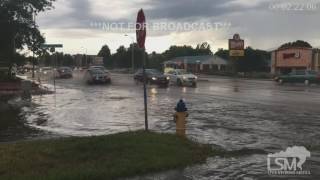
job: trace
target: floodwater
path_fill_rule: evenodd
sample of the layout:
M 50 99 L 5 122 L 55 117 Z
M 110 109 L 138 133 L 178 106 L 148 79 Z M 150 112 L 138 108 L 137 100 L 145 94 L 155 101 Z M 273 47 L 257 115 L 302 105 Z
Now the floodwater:
M 283 151 L 288 147 L 297 146 L 306 146 L 311 152 L 311 157 L 304 167 L 311 171 L 311 175 L 304 178 L 315 179 L 320 178 L 320 108 L 320 86 L 288 85 L 281 86 L 269 81 L 247 80 L 237 80 L 218 77 L 199 82 L 198 88 L 186 88 L 174 86 L 167 88 L 159 88 L 155 86 L 148 87 L 149 122 L 151 131 L 175 133 L 175 125 L 172 120 L 174 107 L 180 98 L 185 99 L 190 115 L 188 119 L 187 131 L 188 137 L 204 143 L 220 146 L 230 152 L 241 151 L 237 156 L 209 158 L 206 164 L 190 167 L 183 170 L 173 171 L 136 178 L 149 179 L 155 178 L 160 179 L 278 179 L 267 174 L 267 154 Z M 73 79 L 63 80 L 58 80 L 56 84 L 56 94 L 40 96 L 34 96 L 30 102 L 23 102 L 16 100 L 9 101 L 9 107 L 1 108 L 1 118 L 0 141 L 4 142 L 28 139 L 47 138 L 58 136 L 83 136 L 109 134 L 131 130 L 144 129 L 144 122 L 143 93 L 141 85 L 136 85 L 130 75 L 113 74 L 113 85 L 91 86 L 85 85 L 82 81 L 82 75 L 77 73 Z

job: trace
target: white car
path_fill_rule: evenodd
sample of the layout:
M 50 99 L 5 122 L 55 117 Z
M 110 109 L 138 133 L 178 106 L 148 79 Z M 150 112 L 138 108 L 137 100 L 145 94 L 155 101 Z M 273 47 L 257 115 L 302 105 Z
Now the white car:
M 179 86 L 191 86 L 196 87 L 197 85 L 197 79 L 199 78 L 191 73 L 190 73 L 183 69 L 174 69 L 167 72 L 166 75 L 170 77 L 170 82 L 177 84 Z

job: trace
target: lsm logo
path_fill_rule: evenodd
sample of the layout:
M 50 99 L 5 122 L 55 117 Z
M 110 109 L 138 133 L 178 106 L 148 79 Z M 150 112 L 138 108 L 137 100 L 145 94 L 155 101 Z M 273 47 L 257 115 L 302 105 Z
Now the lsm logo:
M 267 164 L 268 166 L 268 174 L 271 175 L 281 175 L 279 176 L 285 175 L 283 176 L 290 175 L 311 175 L 311 172 L 308 170 L 304 170 L 303 166 L 307 159 L 311 157 L 311 153 L 305 147 L 295 146 L 294 147 L 290 147 L 285 150 L 287 151 L 280 151 L 282 152 L 272 154 L 268 154 Z

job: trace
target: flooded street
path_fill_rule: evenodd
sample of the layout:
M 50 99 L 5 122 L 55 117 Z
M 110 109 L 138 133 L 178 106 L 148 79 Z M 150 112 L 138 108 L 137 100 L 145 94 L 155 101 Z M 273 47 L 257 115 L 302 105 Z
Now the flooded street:
M 155 86 L 148 87 L 149 122 L 151 131 L 175 133 L 175 126 L 173 119 L 174 107 L 180 98 L 185 99 L 190 115 L 188 119 L 187 130 L 188 137 L 207 144 L 217 145 L 229 151 L 242 151 L 241 155 L 225 158 L 217 157 L 209 158 L 206 164 L 190 167 L 184 170 L 143 177 L 147 179 L 156 176 L 160 179 L 219 179 L 223 178 L 238 179 L 272 178 L 267 174 L 267 153 L 282 151 L 291 146 L 306 146 L 311 152 L 311 158 L 306 165 L 310 168 L 312 175 L 308 177 L 317 180 L 320 176 L 320 108 L 320 86 L 288 85 L 280 86 L 271 81 L 245 80 L 237 80 L 218 77 L 216 78 L 207 78 L 208 81 L 202 81 L 198 83 L 198 88 L 192 88 L 172 86 L 168 88 L 159 88 Z M 34 96 L 31 102 L 22 103 L 14 100 L 10 101 L 8 107 L 1 107 L 1 125 L 0 138 L 1 142 L 15 141 L 19 140 L 63 136 L 81 136 L 98 135 L 143 129 L 144 125 L 143 93 L 141 85 L 136 85 L 131 75 L 113 74 L 112 79 L 112 85 L 89 86 L 82 82 L 82 75 L 78 74 L 72 79 L 57 81 L 57 93 L 52 95 Z

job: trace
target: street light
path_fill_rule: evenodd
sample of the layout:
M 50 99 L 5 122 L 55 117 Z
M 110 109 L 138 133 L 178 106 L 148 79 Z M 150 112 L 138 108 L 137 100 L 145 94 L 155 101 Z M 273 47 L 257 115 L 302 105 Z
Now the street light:
M 125 34 L 125 36 L 131 38 L 132 42 L 131 48 L 132 52 L 132 59 L 131 57 L 132 63 L 131 61 L 132 67 L 132 73 L 134 73 L 134 37 L 130 36 L 127 34 Z
M 85 50 L 85 61 L 86 67 L 88 65 L 87 62 L 87 51 L 88 49 L 84 47 L 80 47 Z M 81 65 L 82 67 L 82 62 Z
M 197 73 L 199 73 L 201 69 L 201 61 L 199 60 L 196 61 L 197 65 L 197 70 L 196 68 Z

